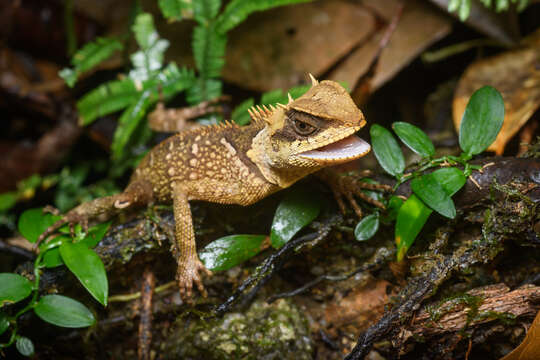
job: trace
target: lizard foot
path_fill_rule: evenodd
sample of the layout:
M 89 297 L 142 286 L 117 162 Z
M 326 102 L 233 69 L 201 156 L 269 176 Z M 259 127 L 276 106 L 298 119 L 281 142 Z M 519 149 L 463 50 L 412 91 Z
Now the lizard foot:
M 332 176 L 325 176 L 324 180 L 327 182 L 331 189 L 342 213 L 346 213 L 345 197 L 359 218 L 362 218 L 362 211 L 356 199 L 358 197 L 364 201 L 382 209 L 385 208 L 384 204 L 366 194 L 363 190 L 372 190 L 388 192 L 392 192 L 392 187 L 384 184 L 375 184 L 362 181 L 362 176 L 359 174 L 332 174 Z
M 207 297 L 207 293 L 205 289 L 199 272 L 201 271 L 208 276 L 212 275 L 212 272 L 207 269 L 199 259 L 195 256 L 194 258 L 184 260 L 179 262 L 177 272 L 176 279 L 178 283 L 181 298 L 184 300 L 189 300 L 192 295 L 193 284 L 195 284 L 203 297 Z
M 70 211 L 60 219 L 46 229 L 39 237 L 33 247 L 34 251 L 38 251 L 39 245 L 48 237 L 57 231 L 61 227 L 66 224 L 68 224 L 70 229 L 71 236 L 74 237 L 74 228 L 77 223 L 81 224 L 83 231 L 88 232 L 88 217 L 80 214 L 74 211 Z M 50 211 L 49 207 L 43 210 L 49 212 Z

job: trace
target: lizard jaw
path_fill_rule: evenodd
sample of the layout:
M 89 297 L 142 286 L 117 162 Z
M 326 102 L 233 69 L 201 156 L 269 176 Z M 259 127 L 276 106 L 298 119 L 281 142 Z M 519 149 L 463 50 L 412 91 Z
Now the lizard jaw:
M 319 148 L 301 153 L 298 156 L 326 164 L 335 164 L 347 162 L 364 156 L 370 151 L 371 147 L 366 141 L 353 134 L 343 139 L 328 145 L 323 146 Z

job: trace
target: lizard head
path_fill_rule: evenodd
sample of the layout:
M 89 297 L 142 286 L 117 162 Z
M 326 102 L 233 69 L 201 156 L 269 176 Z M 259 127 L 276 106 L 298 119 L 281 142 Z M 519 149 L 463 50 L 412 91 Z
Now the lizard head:
M 289 102 L 285 105 L 280 104 L 276 106 L 251 108 L 250 114 L 255 121 L 264 121 L 265 127 L 254 139 L 252 150 L 265 156 L 258 156 L 260 162 L 264 162 L 263 166 L 271 168 L 274 172 L 289 174 L 293 172 L 300 178 L 325 166 L 343 163 L 363 156 L 370 151 L 370 145 L 354 134 L 366 124 L 365 118 L 348 93 L 342 86 L 333 81 L 325 81 L 319 82 L 310 75 L 312 82 L 312 87 L 303 95 L 295 100 L 289 95 Z

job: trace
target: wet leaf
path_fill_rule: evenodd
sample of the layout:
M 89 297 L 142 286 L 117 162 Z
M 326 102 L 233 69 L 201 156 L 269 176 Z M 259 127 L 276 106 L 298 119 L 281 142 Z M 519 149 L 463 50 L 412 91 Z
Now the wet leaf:
M 358 241 L 362 241 L 367 240 L 374 236 L 379 228 L 379 213 L 375 213 L 364 217 L 357 225 L 354 232 L 355 237 Z
M 95 323 L 95 318 L 88 308 L 81 303 L 71 298 L 60 295 L 47 295 L 40 298 L 33 311 L 43 320 L 57 326 L 71 328 L 79 328 L 91 326 Z
M 82 243 L 71 243 L 67 242 L 62 244 L 59 249 L 63 261 L 73 274 L 78 278 L 81 283 L 95 299 L 105 306 L 107 305 L 108 291 L 108 282 L 104 266 L 98 255 L 92 250 Z
M 22 276 L 17 274 L 11 273 L 0 273 L 0 307 L 7 303 L 14 303 L 22 300 L 29 296 L 32 291 L 32 284 L 29 280 Z
M 112 222 L 111 221 L 103 223 L 94 226 L 88 229 L 88 232 L 83 240 L 81 240 L 81 243 L 85 244 L 88 248 L 92 248 L 96 246 L 106 234 Z
M 417 237 L 433 210 L 431 209 L 414 194 L 412 194 L 399 209 L 397 216 L 395 230 L 395 240 L 397 247 L 397 260 L 401 261 L 406 253 Z M 430 174 L 441 186 L 449 196 L 453 196 L 465 183 L 466 179 L 462 171 L 456 168 L 443 168 L 437 170 Z
M 317 217 L 320 211 L 321 202 L 319 197 L 315 194 L 305 191 L 288 193 L 280 203 L 275 213 L 271 229 L 271 243 L 274 248 L 279 248 L 292 239 L 297 232 L 310 223 Z
M 426 174 L 418 178 L 413 179 L 411 182 L 411 188 L 415 194 L 418 197 L 431 208 L 446 217 L 453 219 L 456 215 L 456 210 L 452 200 L 437 181 L 435 177 Z
M 50 226 L 62 217 L 56 216 L 49 213 L 44 214 L 42 208 L 36 208 L 27 210 L 19 217 L 18 226 L 19 231 L 23 237 L 32 243 L 35 243 L 40 235 Z
M 397 217 L 399 210 L 405 201 L 400 197 L 393 195 L 392 195 L 388 201 L 388 206 L 387 204 L 386 211 L 387 209 L 385 216 L 383 216 L 381 220 L 385 223 L 393 222 Z
M 433 210 L 428 207 L 414 194 L 412 194 L 401 207 L 397 216 L 395 230 L 395 240 L 397 248 L 397 260 L 401 261 L 423 227 Z
M 256 255 L 263 249 L 263 243 L 266 237 L 265 235 L 231 235 L 215 240 L 202 249 L 199 254 L 200 259 L 209 270 L 214 271 L 224 271 L 242 263 L 247 260 Z
M 370 131 L 372 145 L 375 156 L 383 169 L 388 173 L 395 176 L 403 173 L 405 166 L 403 154 L 397 142 L 390 132 L 381 126 L 376 124 L 371 126 Z
M 411 124 L 404 122 L 395 122 L 391 125 L 393 129 L 406 146 L 416 153 L 424 157 L 429 157 L 435 155 L 435 150 L 434 146 L 429 138 L 422 130 L 415 126 Z
M 33 355 L 35 350 L 33 342 L 28 338 L 23 336 L 18 336 L 16 342 L 16 347 L 20 354 L 28 357 Z
M 504 118 L 504 103 L 501 94 L 494 88 L 490 86 L 484 86 L 473 93 L 465 110 L 461 123 L 459 133 L 459 144 L 463 151 L 470 155 L 475 155 L 480 153 L 487 149 L 495 140 L 502 126 Z

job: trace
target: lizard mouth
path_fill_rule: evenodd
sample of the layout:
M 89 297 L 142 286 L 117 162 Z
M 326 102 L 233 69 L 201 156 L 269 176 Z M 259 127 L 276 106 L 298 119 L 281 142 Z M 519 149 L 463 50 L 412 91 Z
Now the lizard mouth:
M 328 145 L 323 146 L 319 148 L 301 153 L 299 156 L 320 162 L 327 163 L 341 163 L 350 161 L 361 157 L 367 154 L 370 150 L 370 145 L 365 141 L 354 134 L 343 139 Z

